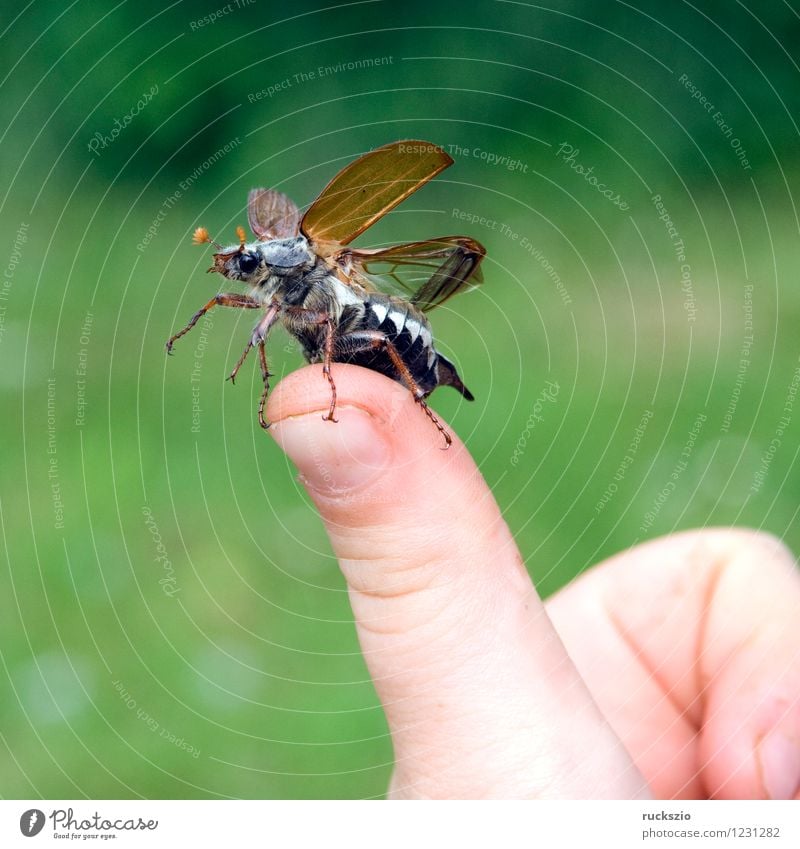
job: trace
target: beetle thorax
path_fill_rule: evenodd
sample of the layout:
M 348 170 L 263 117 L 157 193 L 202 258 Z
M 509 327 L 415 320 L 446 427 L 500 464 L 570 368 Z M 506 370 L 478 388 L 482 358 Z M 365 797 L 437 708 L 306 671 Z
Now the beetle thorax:
M 315 256 L 310 250 L 307 240 L 302 235 L 291 239 L 274 240 L 259 242 L 245 248 L 258 251 L 266 264 L 278 273 L 282 271 L 290 272 L 291 270 L 309 267 L 315 260 Z

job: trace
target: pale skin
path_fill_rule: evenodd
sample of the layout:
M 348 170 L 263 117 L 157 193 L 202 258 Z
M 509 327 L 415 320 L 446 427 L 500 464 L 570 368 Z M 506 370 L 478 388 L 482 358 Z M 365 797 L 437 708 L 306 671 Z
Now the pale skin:
M 331 397 L 320 365 L 293 373 L 275 388 L 266 408 L 273 436 L 291 458 L 321 514 L 347 582 L 360 642 L 391 732 L 396 760 L 389 798 L 743 798 L 800 799 L 800 574 L 791 553 L 774 537 L 747 529 L 707 529 L 674 534 L 634 547 L 594 567 L 544 603 L 539 598 L 493 496 L 459 438 L 444 452 L 442 438 L 404 387 L 364 368 L 335 364 L 338 424 L 323 420 Z

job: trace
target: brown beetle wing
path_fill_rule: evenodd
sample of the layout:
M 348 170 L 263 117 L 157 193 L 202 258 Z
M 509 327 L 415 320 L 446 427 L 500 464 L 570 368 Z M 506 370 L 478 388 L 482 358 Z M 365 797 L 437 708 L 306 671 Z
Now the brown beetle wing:
M 302 233 L 313 241 L 347 244 L 414 192 L 451 164 L 453 160 L 444 150 L 429 142 L 410 140 L 391 143 L 365 154 L 338 173 L 322 192 L 304 215 L 301 224 Z
M 394 246 L 386 249 L 368 250 L 345 249 L 332 258 L 364 288 L 401 292 L 415 305 L 423 311 L 429 311 L 457 293 L 478 285 L 483 281 L 479 266 L 485 254 L 485 248 L 476 240 L 462 236 L 450 236 Z
M 295 203 L 283 193 L 273 189 L 256 188 L 249 191 L 247 208 L 248 214 L 248 219 L 251 229 L 261 241 L 267 240 L 291 238 L 299 234 L 300 212 Z

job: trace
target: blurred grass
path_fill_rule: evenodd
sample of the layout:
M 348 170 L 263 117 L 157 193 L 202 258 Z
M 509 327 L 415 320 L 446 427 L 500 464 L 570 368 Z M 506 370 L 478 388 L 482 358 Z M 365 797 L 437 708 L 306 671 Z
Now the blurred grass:
M 462 148 L 453 167 L 364 236 L 362 245 L 464 231 L 487 244 L 486 285 L 433 314 L 436 337 L 478 398 L 473 406 L 444 389 L 433 402 L 464 438 L 494 491 L 541 591 L 547 595 L 595 562 L 633 543 L 676 529 L 715 524 L 751 525 L 771 531 L 798 549 L 796 410 L 760 490 L 752 485 L 780 421 L 798 362 L 797 67 L 784 46 L 796 41 L 798 18 L 787 6 L 756 10 L 673 7 L 574 3 L 553 9 L 481 2 L 466 21 L 453 5 L 364 3 L 325 12 L 301 7 L 284 23 L 262 3 L 196 30 L 190 25 L 217 7 L 125 5 L 103 13 L 83 2 L 60 13 L 40 3 L 14 21 L 3 41 L 10 73 L 3 85 L 2 224 L 8 265 L 22 224 L 28 227 L 3 300 L 0 384 L 6 412 L 0 500 L 4 570 L 0 628 L 4 674 L 0 688 L 0 792 L 7 797 L 368 797 L 384 793 L 392 756 L 384 721 L 358 648 L 346 593 L 319 521 L 287 462 L 255 422 L 259 377 L 248 370 L 234 387 L 223 382 L 248 336 L 251 318 L 219 310 L 166 360 L 162 343 L 215 291 L 218 281 L 203 274 L 209 255 L 188 243 L 195 225 L 229 240 L 252 184 L 275 185 L 306 205 L 336 170 L 363 150 L 401 137 L 419 137 Z M 650 199 L 660 194 L 685 243 L 697 318 L 689 323 L 673 245 Z M 676 79 L 686 73 L 734 126 L 753 166 L 746 172 L 712 118 Z M 555 154 L 562 141 L 580 150 L 579 161 L 626 199 L 629 212 L 614 207 Z M 160 92 L 98 156 L 86 148 L 155 83 Z M 651 527 L 641 528 L 673 472 L 700 413 L 707 416 L 682 472 Z M 379 68 L 344 70 L 300 84 L 293 74 L 367 57 L 393 57 Z M 285 374 L 302 363 L 285 335 L 271 339 L 272 370 Z M 743 381 L 739 379 L 747 285 L 752 285 L 753 346 Z M 519 160 L 526 168 L 514 172 L 485 164 L 475 148 Z M 615 481 L 638 424 L 653 412 L 633 460 Z M 548 380 L 560 386 L 532 428 L 529 417 Z M 199 432 L 192 432 L 192 368 L 199 361 Z M 85 423 L 76 426 L 81 357 L 86 357 Z M 236 138 L 238 143 L 183 190 L 180 183 Z M 523 238 L 554 268 L 570 299 L 567 303 Z M 247 96 L 286 78 L 291 86 L 251 104 Z M 63 500 L 63 527 L 56 527 L 52 482 Z M 462 222 L 460 210 L 490 219 L 495 228 Z M 54 388 L 54 427 L 48 432 L 48 378 Z M 165 208 L 154 238 L 139 251 L 149 227 Z M 723 418 L 736 397 L 730 428 Z M 598 510 L 611 482 L 618 488 Z

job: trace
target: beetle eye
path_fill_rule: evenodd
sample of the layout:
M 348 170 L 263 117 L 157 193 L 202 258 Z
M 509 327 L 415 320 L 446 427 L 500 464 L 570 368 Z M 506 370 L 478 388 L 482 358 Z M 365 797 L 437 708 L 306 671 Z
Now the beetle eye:
M 242 273 L 249 274 L 256 270 L 259 264 L 259 258 L 253 254 L 249 253 L 242 253 L 239 258 L 239 268 Z

